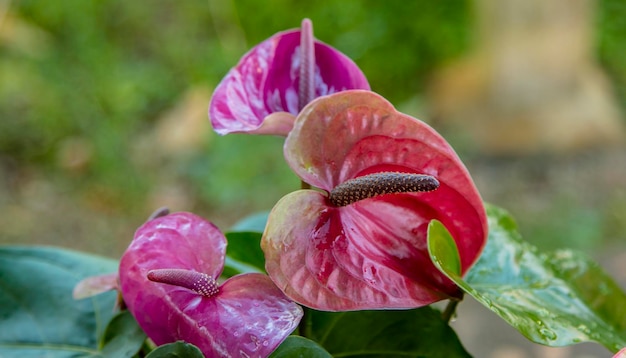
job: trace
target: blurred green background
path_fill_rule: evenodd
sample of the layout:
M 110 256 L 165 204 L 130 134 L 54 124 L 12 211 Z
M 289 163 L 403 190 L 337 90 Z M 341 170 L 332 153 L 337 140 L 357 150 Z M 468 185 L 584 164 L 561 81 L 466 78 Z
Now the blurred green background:
M 233 135 L 218 138 L 211 130 L 206 113 L 211 90 L 249 48 L 278 31 L 297 27 L 304 16 L 313 20 L 316 37 L 349 55 L 365 72 L 373 89 L 393 102 L 399 108 L 450 134 L 450 141 L 470 168 L 485 199 L 511 211 L 519 219 L 524 237 L 545 248 L 568 246 L 589 249 L 621 242 L 626 233 L 626 190 L 621 172 L 606 174 L 614 186 L 595 187 L 591 182 L 604 168 L 588 167 L 602 162 L 614 169 L 624 162 L 623 148 L 550 155 L 505 156 L 485 154 L 463 141 L 456 142 L 454 130 L 429 119 L 429 84 L 434 72 L 470 52 L 476 39 L 474 2 L 463 0 L 421 1 L 316 1 L 276 0 L 272 1 L 164 0 L 141 1 L 101 0 L 3 0 L 0 7 L 0 243 L 55 244 L 117 257 L 123 252 L 137 226 L 158 206 L 199 213 L 225 229 L 250 212 L 270 209 L 281 196 L 299 187 L 299 181 L 284 164 L 281 151 L 282 138 Z M 595 3 L 593 53 L 610 79 L 621 107 L 626 103 L 626 4 L 620 0 L 602 0 Z

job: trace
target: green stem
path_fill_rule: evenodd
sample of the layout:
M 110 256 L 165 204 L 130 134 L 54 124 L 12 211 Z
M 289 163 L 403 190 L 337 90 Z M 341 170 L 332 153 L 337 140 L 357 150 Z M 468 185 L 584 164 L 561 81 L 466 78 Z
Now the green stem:
M 455 314 L 457 306 L 461 302 L 462 298 L 462 297 L 459 299 L 450 299 L 447 305 L 442 313 L 442 319 L 447 323 L 449 323 L 452 318 Z

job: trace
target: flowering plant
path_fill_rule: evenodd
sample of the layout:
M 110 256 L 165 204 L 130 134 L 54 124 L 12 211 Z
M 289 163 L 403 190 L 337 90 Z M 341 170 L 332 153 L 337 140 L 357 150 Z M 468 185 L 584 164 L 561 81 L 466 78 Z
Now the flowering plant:
M 7 328 L 0 333 L 0 356 L 112 356 L 159 357 L 174 354 L 192 357 L 354 357 L 361 356 L 470 357 L 449 323 L 464 295 L 478 301 L 533 342 L 554 347 L 596 341 L 621 358 L 626 344 L 626 295 L 600 267 L 582 254 L 567 250 L 541 254 L 521 238 L 509 213 L 483 202 L 466 168 L 449 143 L 426 123 L 398 111 L 386 99 L 371 91 L 365 76 L 349 58 L 313 37 L 312 24 L 305 19 L 301 29 L 279 33 L 253 48 L 227 75 L 215 91 L 208 112 L 216 132 L 285 135 L 284 158 L 302 182 L 302 188 L 282 197 L 267 216 L 256 216 L 224 234 L 210 222 L 191 213 L 156 212 L 139 229 L 119 262 L 71 251 L 48 248 L 5 247 L 0 249 L 0 313 Z M 48 292 L 46 299 L 31 299 L 32 292 Z M 66 294 L 74 289 L 74 299 Z M 52 325 L 55 330 L 39 330 Z

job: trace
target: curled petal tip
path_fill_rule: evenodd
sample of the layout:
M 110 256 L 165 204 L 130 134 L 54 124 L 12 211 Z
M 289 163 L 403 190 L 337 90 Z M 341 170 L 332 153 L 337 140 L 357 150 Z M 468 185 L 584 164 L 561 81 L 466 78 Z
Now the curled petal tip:
M 286 137 L 293 127 L 295 119 L 295 117 L 293 114 L 286 112 L 274 112 L 265 117 L 263 122 L 261 126 L 257 129 L 248 133 L 253 134 L 260 134 L 273 135 L 284 136 Z
M 147 221 L 150 221 L 163 216 L 169 215 L 170 211 L 168 207 L 161 207 L 156 210 L 148 217 Z

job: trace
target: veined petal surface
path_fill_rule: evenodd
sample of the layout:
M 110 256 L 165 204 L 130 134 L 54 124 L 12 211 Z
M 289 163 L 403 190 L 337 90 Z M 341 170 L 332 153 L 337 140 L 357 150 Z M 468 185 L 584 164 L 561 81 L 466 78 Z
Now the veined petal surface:
M 215 90 L 209 108 L 209 116 L 215 131 L 220 134 L 243 132 L 258 134 L 267 134 L 286 135 L 291 128 L 290 124 L 283 120 L 290 117 L 282 116 L 279 122 L 265 123 L 271 113 L 285 112 L 297 115 L 299 102 L 300 30 L 290 30 L 278 33 L 259 44 L 246 54 L 235 67 L 231 69 Z M 358 66 L 349 58 L 330 46 L 316 40 L 314 44 L 315 58 L 315 71 L 314 80 L 316 97 L 350 89 L 360 89 L 369 90 L 369 84 Z
M 268 274 L 286 294 L 298 302 L 317 309 L 337 310 L 397 308 L 417 307 L 460 294 L 458 288 L 435 268 L 428 256 L 426 238 L 427 224 L 434 219 L 441 221 L 453 235 L 459 248 L 463 274 L 476 261 L 487 239 L 487 224 L 484 206 L 467 170 L 450 145 L 434 130 L 425 123 L 396 111 L 391 104 L 377 94 L 367 91 L 352 90 L 318 98 L 305 107 L 298 116 L 285 144 L 285 157 L 290 166 L 305 182 L 328 192 L 341 183 L 363 175 L 392 171 L 431 175 L 439 181 L 440 187 L 430 192 L 388 194 L 358 201 L 343 207 L 334 207 L 322 191 L 303 191 L 291 194 L 279 201 L 270 215 L 262 242 Z
M 226 238 L 212 223 L 190 213 L 175 213 L 148 221 L 137 232 L 133 241 L 120 261 L 120 284 L 123 297 L 128 308 L 147 335 L 158 345 L 184 340 L 195 345 L 207 356 L 222 357 L 242 356 L 255 357 L 266 357 L 296 328 L 302 315 L 302 309 L 285 296 L 265 274 L 244 274 L 235 276 L 225 281 L 219 288 L 218 293 L 211 297 L 203 296 L 187 288 L 151 281 L 147 277 L 149 271 L 157 269 L 185 269 L 207 274 L 217 279 L 223 268 L 226 246 Z

